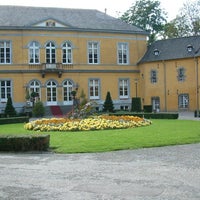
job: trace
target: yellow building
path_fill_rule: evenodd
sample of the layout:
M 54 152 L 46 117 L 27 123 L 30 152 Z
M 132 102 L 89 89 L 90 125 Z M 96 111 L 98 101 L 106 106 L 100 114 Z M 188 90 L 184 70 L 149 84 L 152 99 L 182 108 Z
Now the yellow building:
M 143 102 L 144 105 L 153 105 L 153 110 L 162 111 L 190 111 L 199 110 L 199 75 L 200 77 L 199 68 L 200 44 L 200 36 L 194 36 L 192 37 L 179 38 L 157 41 L 152 44 L 146 52 L 143 58 L 139 61 L 140 71 L 140 79 L 141 85 L 140 89 Z
M 193 111 L 199 108 L 199 79 L 198 61 L 200 54 L 199 50 L 200 44 L 200 37 L 192 37 L 158 41 L 153 44 L 147 49 L 147 33 L 139 28 L 125 23 L 118 19 L 114 18 L 96 10 L 53 8 L 21 7 L 20 6 L 0 6 L 0 113 L 4 112 L 8 96 L 12 97 L 13 104 L 18 112 L 23 112 L 26 105 L 27 100 L 36 101 L 41 100 L 46 108 L 54 106 L 59 106 L 63 109 L 65 113 L 70 109 L 73 103 L 73 99 L 71 91 L 76 90 L 78 98 L 83 92 L 88 100 L 97 102 L 97 109 L 101 110 L 108 91 L 110 92 L 114 105 L 115 109 L 131 109 L 131 97 L 141 97 L 143 105 L 152 105 L 154 111 L 172 111 L 189 110 Z
M 131 100 L 135 92 L 134 81 L 139 75 L 140 71 L 137 65 L 138 60 L 143 56 L 146 49 L 146 39 L 147 33 L 139 28 L 125 23 L 104 13 L 94 10 L 54 8 L 21 7 L 19 6 L 0 6 L 0 110 L 3 112 L 8 95 L 12 97 L 13 104 L 18 112 L 22 112 L 25 105 L 27 96 L 34 94 L 33 100 L 40 99 L 46 107 L 56 105 L 66 107 L 72 105 L 72 98 L 71 91 L 77 89 L 79 97 L 82 91 L 88 100 L 95 100 L 98 104 L 98 109 L 101 109 L 108 91 L 110 91 L 116 109 L 130 108 Z

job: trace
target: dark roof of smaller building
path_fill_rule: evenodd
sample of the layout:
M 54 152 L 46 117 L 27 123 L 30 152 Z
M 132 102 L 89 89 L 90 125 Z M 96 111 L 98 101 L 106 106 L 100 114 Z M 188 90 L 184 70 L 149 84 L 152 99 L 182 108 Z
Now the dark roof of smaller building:
M 112 32 L 129 33 L 134 33 L 143 34 L 147 35 L 147 32 L 138 27 L 128 24 L 119 19 L 110 16 L 104 13 L 97 10 L 89 9 L 80 9 L 60 8 L 36 7 L 14 6 L 0 6 L 0 29 L 11 28 L 13 29 L 16 28 L 26 29 L 31 28 L 41 28 L 34 26 L 37 24 L 49 19 L 52 19 L 64 25 L 63 27 L 60 27 L 60 29 L 69 30 L 92 31 Z M 46 26 L 42 28 L 47 28 Z
M 149 62 L 160 61 L 178 59 L 195 57 L 196 56 L 200 56 L 200 36 L 192 36 L 190 37 L 186 37 L 170 39 L 156 41 L 150 46 L 148 48 L 145 54 L 139 63 Z

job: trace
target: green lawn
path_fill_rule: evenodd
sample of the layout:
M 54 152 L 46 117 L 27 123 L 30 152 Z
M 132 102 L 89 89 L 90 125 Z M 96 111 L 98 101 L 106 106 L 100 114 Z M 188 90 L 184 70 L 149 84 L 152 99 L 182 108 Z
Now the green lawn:
M 55 152 L 60 153 L 66 153 L 89 152 L 101 152 L 118 150 L 127 149 L 132 149 L 148 147 L 153 147 L 173 145 L 195 143 L 200 143 L 200 121 L 182 120 L 153 120 L 153 124 L 149 126 L 144 127 L 116 130 L 91 131 L 71 132 L 41 132 L 45 134 L 47 133 L 50 134 L 50 146 Z M 7 125 L 0 125 L 0 134 L 38 134 L 38 132 L 28 131 L 23 128 L 23 124 L 11 124 Z

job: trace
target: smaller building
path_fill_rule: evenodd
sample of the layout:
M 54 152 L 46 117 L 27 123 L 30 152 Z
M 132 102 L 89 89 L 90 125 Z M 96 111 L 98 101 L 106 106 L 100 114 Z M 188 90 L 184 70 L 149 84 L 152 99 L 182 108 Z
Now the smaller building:
M 142 100 L 144 105 L 152 105 L 154 111 L 190 111 L 199 110 L 199 86 L 200 88 L 199 79 L 200 74 L 199 71 L 200 41 L 200 36 L 192 36 L 194 37 L 189 37 L 170 39 L 157 41 L 150 46 L 143 57 L 139 63 L 140 73 L 140 77 L 139 79 L 141 87 L 140 88 Z

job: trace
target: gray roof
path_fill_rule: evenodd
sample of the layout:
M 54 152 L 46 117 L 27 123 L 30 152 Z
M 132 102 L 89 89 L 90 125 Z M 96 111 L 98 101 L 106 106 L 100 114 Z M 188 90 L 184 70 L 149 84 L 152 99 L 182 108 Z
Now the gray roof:
M 0 29 L 15 29 L 20 28 L 24 29 L 33 28 L 39 28 L 33 26 L 34 24 L 45 21 L 45 20 L 52 19 L 63 24 L 67 26 L 64 29 L 72 30 L 89 31 L 119 32 L 128 33 L 148 34 L 145 31 L 135 26 L 126 23 L 119 19 L 110 16 L 104 13 L 97 10 L 89 9 L 78 9 L 58 8 L 36 7 L 12 6 L 0 6 Z
M 176 59 L 189 58 L 197 56 L 200 56 L 200 36 L 192 36 L 190 37 L 176 38 L 172 39 L 160 40 L 153 43 L 148 49 L 143 57 L 140 61 L 140 63 L 149 62 L 159 61 L 170 60 Z M 188 47 L 192 47 L 192 51 L 188 51 Z M 158 53 L 158 55 L 155 55 L 155 51 L 159 52 Z

